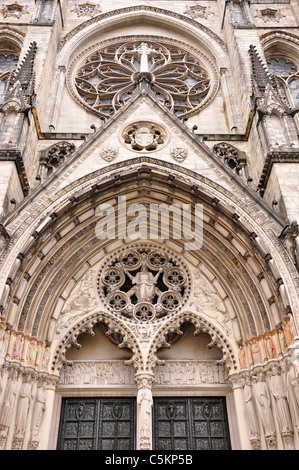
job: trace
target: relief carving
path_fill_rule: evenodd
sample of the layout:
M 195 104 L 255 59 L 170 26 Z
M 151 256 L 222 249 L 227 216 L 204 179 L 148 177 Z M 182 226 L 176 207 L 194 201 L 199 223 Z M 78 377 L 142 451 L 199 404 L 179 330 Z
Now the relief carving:
M 194 290 L 193 295 L 194 299 L 191 303 L 191 305 L 194 305 L 197 311 L 205 315 L 207 315 L 219 324 L 220 326 L 226 330 L 227 334 L 231 333 L 228 323 L 230 319 L 222 299 L 202 273 L 198 270 L 199 271 L 194 271 Z
M 171 149 L 170 152 L 171 157 L 180 163 L 184 161 L 187 158 L 188 150 L 187 148 L 174 148 L 176 149 Z
M 155 385 L 192 385 L 215 384 L 223 384 L 227 383 L 227 377 L 228 379 L 227 371 L 224 365 L 218 365 L 213 361 L 167 361 L 164 366 L 160 365 L 155 368 Z
M 94 278 L 95 274 L 93 270 L 89 270 L 83 277 L 75 287 L 69 296 L 63 309 L 61 315 L 58 320 L 57 325 L 57 333 L 61 332 L 61 330 L 68 328 L 71 324 L 74 318 L 78 318 L 79 315 L 83 315 L 89 312 L 95 308 L 99 303 L 96 292 L 94 286 Z
M 75 5 L 72 11 L 76 13 L 79 18 L 83 16 L 88 17 L 93 17 L 98 14 L 102 13 L 102 9 L 100 5 L 96 5 L 91 3 L 82 3 L 80 4 L 75 4 Z
M 64 367 L 61 373 L 61 380 L 60 384 L 64 386 L 72 387 L 93 385 L 102 386 L 133 385 L 135 374 L 133 368 L 125 366 L 123 361 L 104 361 L 82 362 L 73 361 L 73 365 Z
M 193 19 L 205 19 L 212 15 L 214 15 L 214 11 L 209 7 L 198 5 L 195 5 L 187 7 L 183 14 L 185 14 Z

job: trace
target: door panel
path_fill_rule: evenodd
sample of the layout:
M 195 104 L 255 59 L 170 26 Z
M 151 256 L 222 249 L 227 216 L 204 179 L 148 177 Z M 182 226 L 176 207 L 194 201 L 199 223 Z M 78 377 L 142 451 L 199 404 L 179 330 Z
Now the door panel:
M 135 446 L 135 399 L 131 398 L 68 398 L 63 399 L 58 444 L 58 450 L 133 450 Z
M 154 444 L 156 450 L 225 450 L 230 449 L 230 443 L 228 426 L 225 402 L 225 398 L 198 398 L 191 397 L 189 398 L 154 398 Z

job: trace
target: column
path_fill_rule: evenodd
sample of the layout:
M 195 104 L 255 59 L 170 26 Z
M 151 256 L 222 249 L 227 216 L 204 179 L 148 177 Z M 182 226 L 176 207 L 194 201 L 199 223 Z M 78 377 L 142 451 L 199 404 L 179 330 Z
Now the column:
M 234 376 L 232 374 L 229 378 L 229 383 L 232 388 L 235 406 L 236 415 L 238 426 L 240 440 L 241 446 L 241 450 L 252 450 L 252 448 L 248 436 L 248 432 L 247 419 L 243 396 L 243 389 L 239 374 Z
M 53 130 L 55 130 L 57 125 L 58 116 L 61 102 L 62 94 L 65 81 L 65 77 L 66 67 L 64 66 L 59 66 L 59 72 L 60 70 L 58 85 L 54 102 L 52 110 L 51 118 L 49 127 Z
M 47 377 L 44 387 L 46 392 L 46 402 L 45 400 L 46 407 L 43 413 L 43 417 L 42 421 L 39 426 L 39 433 L 41 434 L 41 438 L 38 446 L 38 450 L 49 450 L 49 446 L 50 434 L 52 428 L 54 404 L 55 397 L 57 384 L 58 384 L 60 379 L 59 376 Z M 36 439 L 33 438 L 31 444 L 33 446 L 37 447 L 36 443 Z M 40 397 L 40 406 L 42 406 L 43 399 L 44 398 Z

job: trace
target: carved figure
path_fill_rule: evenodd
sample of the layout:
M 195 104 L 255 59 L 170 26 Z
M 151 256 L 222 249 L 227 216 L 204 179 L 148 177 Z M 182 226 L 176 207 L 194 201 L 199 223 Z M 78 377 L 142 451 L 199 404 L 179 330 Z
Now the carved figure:
M 244 397 L 245 405 L 247 413 L 249 426 L 250 430 L 250 439 L 258 440 L 260 439 L 258 422 L 256 416 L 256 412 L 255 407 L 253 401 L 252 387 L 251 386 L 249 377 L 245 378 L 246 377 L 242 377 L 241 380 L 243 386 L 244 392 Z
M 135 294 L 139 302 L 150 302 L 154 299 L 155 295 L 161 295 L 161 291 L 156 287 L 156 284 L 160 274 L 164 270 L 161 267 L 155 277 L 149 270 L 144 262 L 142 265 L 141 271 L 134 276 L 132 276 L 126 269 L 125 271 L 128 276 L 131 280 L 133 285 L 136 285 L 129 290 L 127 294 L 130 298 L 134 294 Z
M 257 364 L 261 363 L 260 350 L 258 342 L 255 339 L 251 341 L 251 348 L 253 356 L 254 362 L 256 364 Z
M 137 397 L 137 404 L 139 408 L 140 430 L 140 440 L 146 440 L 150 439 L 151 421 L 151 411 L 153 404 L 152 392 L 148 384 L 148 380 L 144 379 L 142 381 L 142 388 L 139 389 Z
M 275 399 L 278 420 L 279 426 L 281 432 L 288 432 L 292 431 L 292 424 L 288 405 L 287 400 L 286 391 L 283 379 L 280 374 L 278 366 L 274 365 L 272 368 L 272 372 L 269 383 L 271 392 Z
M 0 415 L 0 424 L 5 427 L 9 427 L 11 422 L 12 413 L 15 400 L 17 391 L 18 379 L 18 373 L 15 369 L 12 374 L 11 378 L 9 378 L 5 393 L 3 405 Z
M 46 409 L 46 393 L 44 387 L 39 387 L 37 390 L 36 399 L 33 412 L 32 421 L 31 436 L 31 440 L 36 441 L 40 440 L 39 439 L 39 431 L 44 413 Z
M 24 436 L 27 425 L 27 421 L 30 403 L 32 396 L 32 382 L 27 379 L 22 385 L 19 399 L 16 420 L 16 437 L 22 438 Z
M 274 356 L 274 345 L 272 340 L 270 336 L 268 334 L 265 338 L 265 343 L 266 347 L 267 357 L 268 359 L 272 359 Z
M 270 396 L 266 382 L 265 381 L 264 374 L 261 370 L 257 375 L 252 377 L 253 389 L 256 400 L 258 415 L 260 417 L 261 421 L 265 434 L 268 443 L 271 447 L 276 446 L 276 439 L 275 428 L 272 413 Z
M 242 345 L 240 345 L 239 348 L 239 359 L 240 369 L 244 369 L 246 368 L 246 364 L 245 351 Z

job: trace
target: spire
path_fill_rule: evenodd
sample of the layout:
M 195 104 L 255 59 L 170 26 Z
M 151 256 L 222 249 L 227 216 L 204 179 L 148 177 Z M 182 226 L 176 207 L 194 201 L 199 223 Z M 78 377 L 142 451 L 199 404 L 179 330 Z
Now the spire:
M 262 98 L 263 104 L 260 101 L 259 107 L 259 111 L 262 112 L 267 101 L 267 98 L 270 94 L 279 105 L 288 113 L 291 111 L 285 98 L 281 93 L 279 89 L 279 84 L 277 79 L 275 75 L 268 72 L 267 67 L 262 61 L 256 49 L 256 46 L 250 45 L 249 49 L 249 53 L 251 58 L 252 68 L 252 73 L 253 91 L 255 98 Z
M 34 69 L 34 61 L 37 48 L 36 42 L 32 42 L 22 62 L 15 71 L 11 74 L 7 90 L 7 96 L 18 81 L 26 99 L 30 98 L 34 91 L 35 78 Z
M 252 68 L 252 73 L 254 89 L 257 90 L 260 94 L 264 94 L 267 85 L 270 84 L 273 86 L 273 80 L 262 61 L 256 49 L 256 46 L 250 45 L 249 48 L 249 54 L 251 58 Z

